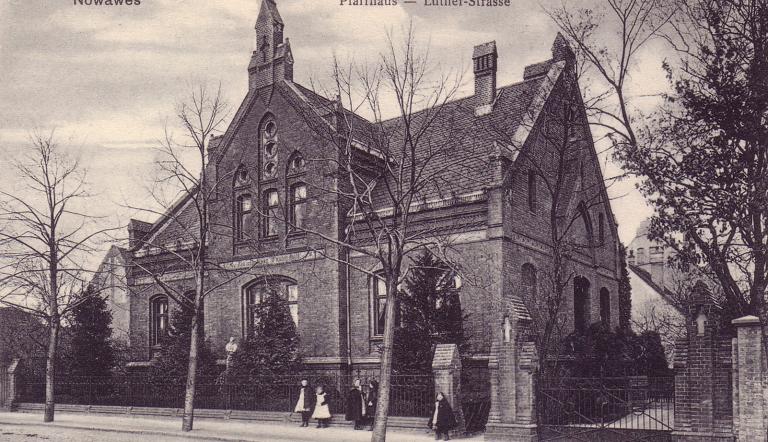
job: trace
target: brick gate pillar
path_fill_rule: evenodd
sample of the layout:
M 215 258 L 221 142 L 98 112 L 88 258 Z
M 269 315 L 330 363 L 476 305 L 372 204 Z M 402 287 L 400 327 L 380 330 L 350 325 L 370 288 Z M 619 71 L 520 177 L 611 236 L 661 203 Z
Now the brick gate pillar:
M 766 384 L 766 358 L 764 353 L 760 320 L 754 316 L 747 316 L 731 321 L 737 329 L 737 336 L 734 340 L 734 363 L 735 367 L 734 378 L 734 417 L 737 440 L 741 442 L 765 440 L 768 429 L 768 391 Z
M 722 323 L 722 312 L 714 303 L 707 289 L 702 285 L 694 289 L 694 300 L 689 307 L 686 320 L 686 338 L 679 340 L 675 346 L 675 404 L 673 441 L 686 442 L 734 441 L 733 424 L 732 335 Z
M 452 407 L 457 422 L 457 426 L 452 432 L 460 435 L 465 433 L 466 427 L 462 409 L 461 390 L 461 379 L 462 365 L 458 347 L 454 344 L 437 344 L 432 363 L 432 368 L 435 386 L 435 393 L 442 392 Z
M 537 356 L 531 333 L 531 320 L 524 306 L 518 300 L 514 300 L 499 322 L 498 327 L 494 327 L 490 358 L 488 362 L 491 387 L 491 407 L 484 437 L 486 441 L 538 441 L 538 427 L 536 422 L 535 387 Z
M 21 360 L 17 358 L 12 361 L 5 374 L 8 379 L 8 392 L 5 405 L 3 404 L 13 412 L 16 403 L 20 400 L 20 388 L 21 364 Z

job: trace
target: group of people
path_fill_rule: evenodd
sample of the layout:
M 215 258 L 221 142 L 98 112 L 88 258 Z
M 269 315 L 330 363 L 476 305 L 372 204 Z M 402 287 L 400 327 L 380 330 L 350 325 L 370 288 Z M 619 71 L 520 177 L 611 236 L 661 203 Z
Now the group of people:
M 317 428 L 327 428 L 331 417 L 330 406 L 330 399 L 322 386 L 317 386 L 313 391 L 309 384 L 307 379 L 302 379 L 297 402 L 294 411 L 302 415 L 302 427 L 308 427 L 311 419 L 317 419 Z M 356 430 L 362 429 L 366 423 L 370 425 L 369 429 L 372 430 L 378 396 L 378 383 L 374 380 L 370 380 L 367 392 L 362 391 L 360 380 L 356 379 L 353 387 L 349 394 L 346 416 L 347 420 L 354 421 Z
M 372 379 L 369 383 L 367 391 L 363 391 L 360 379 L 355 379 L 353 386 L 348 395 L 346 415 L 346 420 L 354 422 L 354 429 L 359 430 L 363 429 L 367 423 L 369 426 L 369 431 L 373 431 L 373 425 L 376 412 L 376 408 L 378 397 L 378 382 Z
M 378 384 L 376 380 L 371 380 L 366 391 L 363 390 L 360 379 L 355 379 L 352 389 L 348 392 L 347 401 L 346 420 L 353 421 L 355 430 L 361 430 L 368 426 L 369 431 L 373 430 L 375 416 L 378 397 Z M 317 419 L 317 428 L 327 428 L 331 417 L 330 408 L 330 400 L 323 386 L 317 386 L 313 391 L 309 384 L 307 379 L 302 379 L 298 399 L 294 411 L 302 415 L 302 427 L 308 427 L 311 419 Z M 445 440 L 449 440 L 449 432 L 458 425 L 449 402 L 442 393 L 437 393 L 435 405 L 428 424 L 430 428 L 434 430 L 437 440 L 442 436 Z

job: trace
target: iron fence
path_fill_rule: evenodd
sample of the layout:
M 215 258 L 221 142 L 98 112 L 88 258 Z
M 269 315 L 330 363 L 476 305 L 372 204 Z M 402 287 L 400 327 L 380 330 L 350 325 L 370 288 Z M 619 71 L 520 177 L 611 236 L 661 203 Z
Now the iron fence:
M 350 375 L 328 374 L 315 375 L 267 376 L 243 378 L 199 377 L 196 384 L 195 407 L 205 409 L 287 412 L 292 412 L 298 399 L 301 380 L 306 378 L 312 386 L 323 385 L 329 397 L 333 413 L 342 413 L 346 410 L 347 394 L 355 378 L 360 378 L 366 388 L 368 380 L 376 378 L 372 374 L 358 373 Z M 183 408 L 186 383 L 175 379 L 152 378 L 145 376 L 79 377 L 58 376 L 54 389 L 57 403 L 66 404 L 174 408 Z M 428 417 L 434 404 L 434 383 L 431 375 L 392 375 L 389 415 L 411 417 Z M 21 402 L 40 402 L 44 400 L 45 386 L 43 380 L 21 381 Z
M 598 428 L 614 430 L 667 431 L 673 430 L 674 414 L 674 377 L 656 378 L 638 376 L 617 378 L 560 378 L 539 380 L 539 392 L 537 400 L 539 423 L 545 426 L 556 427 L 568 427 L 585 429 Z
M 0 408 L 6 406 L 8 400 L 9 392 L 9 379 L 7 373 L 8 367 L 4 365 L 0 364 Z

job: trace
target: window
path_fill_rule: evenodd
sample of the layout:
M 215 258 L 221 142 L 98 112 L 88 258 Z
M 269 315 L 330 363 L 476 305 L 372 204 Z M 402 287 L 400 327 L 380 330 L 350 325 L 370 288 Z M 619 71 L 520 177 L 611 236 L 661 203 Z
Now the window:
M 150 300 L 150 346 L 158 346 L 168 334 L 168 301 L 167 297 L 163 295 L 159 295 Z
M 603 213 L 599 213 L 598 218 L 598 239 L 601 244 L 604 243 L 605 239 L 605 229 L 604 222 L 605 222 Z
M 584 333 L 586 330 L 588 325 L 589 305 L 589 289 L 590 283 L 586 278 L 579 276 L 574 278 L 574 328 L 577 333 Z
M 264 212 L 263 233 L 265 237 L 272 237 L 278 235 L 279 203 L 279 195 L 276 189 L 269 189 L 264 194 L 264 200 L 263 202 Z
M 295 325 L 298 326 L 298 286 L 295 284 L 291 284 L 287 286 L 287 301 L 291 315 Z
M 607 288 L 603 287 L 600 291 L 600 313 L 601 323 L 609 327 L 610 327 L 611 323 L 611 308 L 610 293 Z
M 641 247 L 637 249 L 637 263 L 638 265 L 647 263 L 646 258 L 645 249 Z
M 306 185 L 302 183 L 298 183 L 291 186 L 289 220 L 292 229 L 300 229 L 304 227 L 307 193 Z
M 295 325 L 298 326 L 299 319 L 298 302 L 299 295 L 298 286 L 294 281 L 284 277 L 280 277 L 270 276 L 248 286 L 244 295 L 244 315 L 246 334 L 252 334 L 254 329 L 259 323 L 259 305 L 264 301 L 271 291 L 275 290 L 286 300 L 292 318 Z
M 372 313 L 373 320 L 372 322 L 373 336 L 383 336 L 385 325 L 387 294 L 386 280 L 381 277 L 377 276 L 371 279 Z
M 277 138 L 278 128 L 276 123 L 271 115 L 267 116 L 262 124 L 261 135 L 261 144 L 264 157 L 269 158 L 274 158 L 277 154 Z
M 236 199 L 235 208 L 235 238 L 237 241 L 241 241 L 245 239 L 245 229 L 248 224 L 247 221 L 249 218 L 252 211 L 252 200 L 249 194 L 238 195 Z
M 537 200 L 537 182 L 536 175 L 534 170 L 529 170 L 528 175 L 528 202 L 529 208 L 532 212 L 536 212 Z
M 301 155 L 297 153 L 292 158 L 289 162 L 289 173 L 299 173 L 303 171 L 305 166 L 305 161 Z

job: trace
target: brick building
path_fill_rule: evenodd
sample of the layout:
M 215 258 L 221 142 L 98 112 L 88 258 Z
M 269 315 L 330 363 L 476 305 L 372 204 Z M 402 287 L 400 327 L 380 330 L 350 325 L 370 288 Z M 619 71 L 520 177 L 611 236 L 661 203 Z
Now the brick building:
M 230 335 L 241 339 L 248 331 L 250 305 L 258 301 L 266 283 L 277 284 L 288 300 L 299 331 L 304 362 L 319 369 L 343 370 L 376 366 L 383 322 L 380 283 L 359 269 L 376 267 L 367 256 L 329 246 L 320 236 L 293 229 L 273 213 L 286 213 L 291 222 L 330 238 L 341 236 L 350 223 L 346 208 L 333 192 L 323 192 L 329 173 L 318 161 L 333 151 L 312 126 L 319 121 L 333 123 L 341 118 L 360 128 L 355 159 L 364 168 L 375 169 L 381 160 L 364 134 L 380 130 L 397 142 L 397 118 L 375 124 L 293 81 L 292 45 L 283 35 L 285 27 L 274 0 L 263 0 L 255 28 L 257 45 L 248 67 L 249 90 L 224 135 L 211 140 L 209 175 L 230 180 L 211 205 L 212 224 L 230 227 L 213 233 L 208 244 L 209 255 L 226 269 L 250 269 L 225 281 L 204 301 L 204 335 L 220 354 Z M 474 47 L 475 95 L 444 103 L 448 116 L 435 125 L 435 140 L 454 130 L 464 134 L 451 154 L 457 161 L 445 170 L 441 185 L 428 189 L 413 214 L 418 225 L 451 236 L 453 251 L 461 257 L 462 269 L 455 279 L 467 318 L 465 329 L 471 338 L 472 360 L 480 367 L 487 363 L 496 329 L 511 308 L 519 313 L 533 308 L 524 289 L 535 283 L 537 269 L 547 268 L 552 257 L 546 192 L 539 188 L 529 162 L 551 159 L 544 141 L 535 135 L 542 115 L 561 98 L 564 78 L 572 78 L 572 53 L 559 35 L 553 47 L 553 58 L 526 68 L 522 82 L 496 87 L 497 53 L 495 42 Z M 591 137 L 587 136 L 573 160 L 581 173 L 572 176 L 567 194 L 568 207 L 579 208 L 580 219 L 572 233 L 586 246 L 572 255 L 577 287 L 571 287 L 564 308 L 570 330 L 601 319 L 618 325 L 618 241 L 616 228 Z M 134 361 L 149 361 L 158 338 L 167 328 L 169 312 L 176 307 L 143 269 L 162 268 L 164 281 L 182 291 L 193 288 L 189 275 L 177 265 L 175 256 L 196 240 L 187 228 L 195 223 L 191 197 L 180 200 L 154 224 L 132 221 L 129 227 L 128 267 L 129 337 Z M 519 155 L 503 151 L 497 131 L 486 129 L 492 125 L 520 143 Z M 586 198 L 594 202 L 586 206 L 578 202 Z M 507 179 L 514 174 L 527 178 Z

